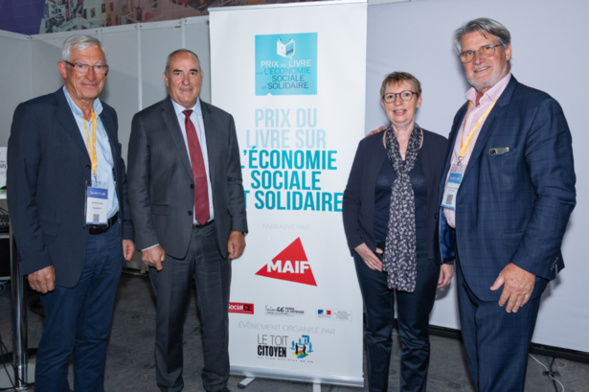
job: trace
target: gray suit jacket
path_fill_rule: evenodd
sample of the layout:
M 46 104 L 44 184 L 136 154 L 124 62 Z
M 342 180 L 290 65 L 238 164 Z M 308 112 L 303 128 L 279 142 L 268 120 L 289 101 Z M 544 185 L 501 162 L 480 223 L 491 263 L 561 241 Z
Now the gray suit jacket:
M 136 245 L 138 249 L 144 249 L 159 243 L 171 257 L 182 259 L 187 255 L 193 221 L 194 183 L 189 157 L 171 99 L 169 97 L 135 114 L 133 119 L 128 158 L 129 201 L 136 231 Z M 217 245 L 222 255 L 227 258 L 227 243 L 231 231 L 247 232 L 245 204 L 238 144 L 233 117 L 226 112 L 200 100 L 206 137 L 215 217 L 214 222 L 217 234 Z

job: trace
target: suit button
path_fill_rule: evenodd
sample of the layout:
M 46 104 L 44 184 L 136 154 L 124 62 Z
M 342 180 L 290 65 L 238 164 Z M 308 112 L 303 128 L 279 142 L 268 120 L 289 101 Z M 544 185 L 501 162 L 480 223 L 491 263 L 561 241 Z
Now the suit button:
M 90 165 L 86 165 L 85 167 L 86 169 L 90 169 L 92 167 Z
M 190 187 L 192 189 L 194 189 L 194 184 L 191 184 Z
M 192 216 L 192 211 L 188 211 L 188 215 L 191 216 Z

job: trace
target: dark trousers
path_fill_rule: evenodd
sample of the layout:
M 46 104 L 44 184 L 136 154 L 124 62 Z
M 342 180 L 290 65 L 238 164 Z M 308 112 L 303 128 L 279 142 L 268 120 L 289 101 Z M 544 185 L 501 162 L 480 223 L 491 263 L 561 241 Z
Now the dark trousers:
M 183 366 L 183 332 L 190 298 L 192 279 L 196 284 L 197 305 L 200 313 L 203 344 L 204 367 L 202 371 L 202 378 L 205 391 L 218 391 L 225 388 L 229 377 L 228 332 L 228 311 L 231 275 L 231 262 L 223 257 L 217 248 L 214 224 L 201 228 L 193 228 L 191 240 L 187 257 L 181 260 L 166 255 L 161 272 L 150 267 L 150 276 L 153 289 L 157 299 L 156 338 L 155 358 L 156 362 L 156 378 L 161 391 L 181 391 L 184 384 L 182 376 Z
M 74 288 L 56 287 L 54 291 L 41 296 L 45 319 L 45 326 L 36 356 L 35 381 L 35 390 L 39 392 L 61 392 L 70 391 L 68 380 L 68 358 L 73 352 L 74 374 L 74 390 L 84 392 L 103 392 L 107 343 L 110 330 L 115 296 L 123 265 L 122 242 L 120 231 L 120 226 L 117 222 L 106 233 L 89 236 L 83 270 L 78 284 Z
M 358 254 L 354 254 L 355 266 L 364 304 L 366 318 L 365 333 L 365 342 L 367 358 L 367 378 L 370 392 L 386 392 L 388 388 L 389 369 L 392 347 L 392 333 L 396 299 L 398 328 L 402 344 L 401 349 L 401 391 L 425 391 L 429 363 L 430 347 L 428 329 L 430 312 L 433 306 L 440 269 L 433 261 L 427 259 L 427 252 L 425 244 L 418 244 L 417 257 L 417 283 L 414 293 L 391 290 L 387 288 L 387 273 L 369 269 Z
M 533 295 L 529 302 L 519 309 L 517 313 L 507 313 L 504 307 L 500 307 L 497 301 L 482 301 L 472 292 L 464 278 L 458 260 L 457 265 L 457 288 L 462 337 L 469 369 L 475 388 L 479 392 L 524 392 L 524 387 L 528 352 L 535 325 L 542 293 L 547 283 L 544 279 L 536 278 L 536 284 Z

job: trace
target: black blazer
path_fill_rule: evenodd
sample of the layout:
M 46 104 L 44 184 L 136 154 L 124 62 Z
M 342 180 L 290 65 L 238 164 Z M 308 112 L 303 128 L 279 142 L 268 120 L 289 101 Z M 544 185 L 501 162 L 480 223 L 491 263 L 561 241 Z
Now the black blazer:
M 21 104 L 15 110 L 8 146 L 8 166 L 7 181 L 8 203 L 12 226 L 20 257 L 20 273 L 26 275 L 51 265 L 55 268 L 55 284 L 64 287 L 74 287 L 79 280 L 84 264 L 88 232 L 85 226 L 85 204 L 86 184 L 91 182 L 91 162 L 85 144 L 62 89 L 54 93 L 39 97 Z M 103 110 L 100 116 L 108 136 L 113 158 L 117 194 L 124 239 L 133 239 L 133 228 L 128 207 L 125 169 L 117 134 L 118 126 L 116 113 L 113 108 L 102 102 Z
M 352 167 L 343 198 L 343 219 L 348 245 L 353 254 L 355 246 L 365 243 L 371 250 L 376 251 L 376 245 L 374 237 L 374 222 L 375 190 L 376 178 L 384 161 L 388 159 L 386 150 L 383 143 L 383 133 L 378 133 L 360 141 Z M 418 153 L 427 184 L 427 239 L 428 259 L 441 263 L 437 238 L 439 187 L 446 152 L 448 144 L 446 138 L 437 134 L 424 130 L 423 146 Z

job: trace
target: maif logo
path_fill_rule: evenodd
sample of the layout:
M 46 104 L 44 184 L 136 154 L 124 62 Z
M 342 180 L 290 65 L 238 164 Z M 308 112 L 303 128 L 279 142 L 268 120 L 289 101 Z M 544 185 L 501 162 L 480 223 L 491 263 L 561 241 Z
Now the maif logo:
M 276 256 L 272 261 L 258 271 L 256 275 L 308 285 L 317 286 L 315 279 L 300 239 L 298 238 Z

